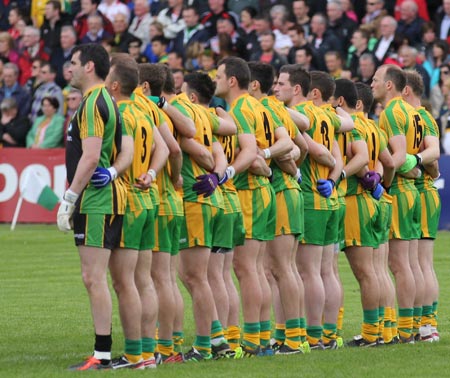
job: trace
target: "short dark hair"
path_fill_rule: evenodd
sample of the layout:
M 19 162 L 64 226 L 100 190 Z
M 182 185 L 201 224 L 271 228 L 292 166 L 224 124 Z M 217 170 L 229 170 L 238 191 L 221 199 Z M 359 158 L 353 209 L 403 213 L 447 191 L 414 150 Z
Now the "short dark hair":
M 52 5 L 53 9 L 55 9 L 59 11 L 60 13 L 61 11 L 61 2 L 57 0 L 51 0 L 47 1 L 46 5 L 48 4 Z
M 157 62 L 156 66 L 160 67 L 163 72 L 165 72 L 165 80 L 163 86 L 163 91 L 169 94 L 174 94 L 175 92 L 175 84 L 173 75 L 170 69 L 166 64 L 158 63 Z
M 60 105 L 58 99 L 56 97 L 50 96 L 45 96 L 41 101 L 41 106 L 43 105 L 44 101 L 48 101 L 52 107 L 56 110 L 58 110 Z
M 274 77 L 275 74 L 274 69 L 270 64 L 259 62 L 248 62 L 248 66 L 250 70 L 251 77 L 251 81 L 255 80 L 259 82 L 262 93 L 268 93 L 273 85 Z
M 161 36 L 157 35 L 159 36 L 154 36 L 151 40 L 152 44 L 154 42 L 159 42 L 163 45 L 167 46 L 169 43 L 169 41 L 163 36 Z
M 300 85 L 302 89 L 302 94 L 305 98 L 310 91 L 311 81 L 311 75 L 298 64 L 289 64 L 281 67 L 280 73 L 289 73 L 289 81 L 292 86 L 296 85 Z
M 406 85 L 406 79 L 405 72 L 399 67 L 395 65 L 389 65 L 388 64 L 385 72 L 384 80 L 385 82 L 390 81 L 392 81 L 396 90 L 400 92 L 403 90 Z
M 250 71 L 247 62 L 241 58 L 237 57 L 226 57 L 219 62 L 217 66 L 224 65 L 225 67 L 225 74 L 227 78 L 235 77 L 238 83 L 239 89 L 247 89 L 250 81 Z
M 192 5 L 188 5 L 183 8 L 183 12 L 187 10 L 192 10 L 196 13 L 195 14 L 199 16 L 199 13 L 198 8 Z
M 50 73 L 55 74 L 57 73 L 57 71 L 55 67 L 49 62 L 48 61 L 44 61 L 41 65 L 41 70 L 44 67 L 48 66 L 49 70 Z
M 151 90 L 151 94 L 155 96 L 160 96 L 166 79 L 166 71 L 159 65 L 148 63 L 142 63 L 138 65 L 139 77 L 139 84 L 143 84 L 144 82 L 148 82 L 150 86 Z
M 369 113 L 372 107 L 374 99 L 372 91 L 369 85 L 366 84 L 361 82 L 356 82 L 355 85 L 357 91 L 358 97 L 358 99 L 362 101 L 363 106 L 363 110 L 365 113 Z
M 296 49 L 296 52 L 300 50 L 304 50 L 306 55 L 310 57 L 313 57 L 314 55 L 314 53 L 312 49 L 309 45 L 305 45 L 303 46 L 302 46 Z
M 414 94 L 415 95 L 419 97 L 422 97 L 425 89 L 423 80 L 422 76 L 416 71 L 414 70 L 412 71 L 405 71 L 406 79 L 406 85 L 409 86 Z
M 242 13 L 244 11 L 248 13 L 252 19 L 256 16 L 258 12 L 257 11 L 254 7 L 250 6 L 247 6 L 242 9 L 241 9 L 240 13 Z
M 298 33 L 296 34 L 303 34 L 304 36 L 305 32 L 304 28 L 303 26 L 298 24 L 295 24 L 291 26 L 287 29 L 289 30 L 287 31 L 294 30 Z
M 356 32 L 360 33 L 363 38 L 368 42 L 370 38 L 370 34 L 367 30 L 359 28 L 360 29 L 356 29 L 353 33 L 357 33 Z
M 334 80 L 331 75 L 325 72 L 319 71 L 313 71 L 310 73 L 311 79 L 311 84 L 310 91 L 313 89 L 318 89 L 321 93 L 323 101 L 327 101 L 333 95 L 336 87 L 336 84 Z
M 335 81 L 336 85 L 334 97 L 337 98 L 342 96 L 350 108 L 355 108 L 358 98 L 358 94 L 354 82 L 348 79 L 338 79 Z
M 184 79 L 188 87 L 188 92 L 194 92 L 198 97 L 201 104 L 209 104 L 211 101 L 214 94 L 216 85 L 215 84 L 208 74 L 200 72 L 195 72 L 185 75 Z
M 116 80 L 120 83 L 121 94 L 125 96 L 130 96 L 138 85 L 138 64 L 129 54 L 121 53 L 117 53 L 112 55 L 111 60 L 111 70 L 114 66 L 114 72 L 110 75 Z
M 105 80 L 109 72 L 110 66 L 108 53 L 102 45 L 94 43 L 90 43 L 86 44 L 75 46 L 72 52 L 72 55 L 78 52 L 80 53 L 79 56 L 80 62 L 83 67 L 87 62 L 92 61 L 94 64 L 95 69 L 95 73 L 100 79 Z

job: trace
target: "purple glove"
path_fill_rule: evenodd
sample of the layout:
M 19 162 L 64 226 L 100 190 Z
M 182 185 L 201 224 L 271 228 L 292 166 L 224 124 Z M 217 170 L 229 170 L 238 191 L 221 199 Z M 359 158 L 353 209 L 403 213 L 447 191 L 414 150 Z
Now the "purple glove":
M 322 196 L 326 198 L 330 197 L 333 191 L 333 189 L 335 185 L 334 181 L 330 179 L 324 180 L 326 179 L 319 179 L 317 182 L 317 189 Z
M 377 185 L 374 190 L 371 191 L 372 197 L 377 200 L 381 200 L 380 199 L 385 191 L 384 187 L 380 184 L 377 184 Z
M 377 185 L 381 182 L 381 175 L 377 172 L 373 171 L 369 171 L 369 172 L 365 174 L 363 178 L 360 179 L 362 185 L 364 189 L 373 190 L 375 189 Z
M 203 194 L 205 198 L 211 196 L 218 185 L 219 183 L 219 178 L 217 174 L 215 173 L 211 173 L 213 174 L 208 174 L 197 176 L 196 178 L 198 181 L 194 184 L 193 185 L 193 190 L 197 192 L 197 196 Z

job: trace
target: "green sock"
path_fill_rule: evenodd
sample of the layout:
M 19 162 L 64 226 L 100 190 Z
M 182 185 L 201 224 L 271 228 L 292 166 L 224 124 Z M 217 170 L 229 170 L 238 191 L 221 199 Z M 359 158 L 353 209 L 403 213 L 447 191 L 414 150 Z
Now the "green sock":
M 155 349 L 156 343 L 155 339 L 151 338 L 142 338 L 142 352 L 149 353 L 154 353 Z
M 266 320 L 268 321 L 261 321 L 260 324 L 260 342 L 261 346 L 266 347 L 270 344 L 271 330 L 271 325 L 270 320 Z
M 298 320 L 300 321 L 299 325 L 300 329 L 300 333 L 301 341 L 304 342 L 306 341 L 306 318 L 304 317 L 302 317 Z
M 258 348 L 260 344 L 260 322 L 255 322 L 257 323 L 244 323 L 243 332 L 243 336 L 242 341 L 243 345 L 250 348 L 254 350 Z
M 193 346 L 198 352 L 202 354 L 203 357 L 209 357 L 211 353 L 211 340 L 210 336 L 203 336 L 197 335 L 194 342 Z
M 181 348 L 184 342 L 184 333 L 180 331 L 175 331 L 177 332 L 173 332 L 173 336 L 172 337 L 174 345 L 174 351 L 177 353 L 181 353 L 182 351 L 182 349 Z
M 125 351 L 124 349 L 125 354 L 127 354 L 135 356 L 140 356 L 142 353 L 143 348 L 142 345 L 142 341 L 141 339 L 135 340 L 125 339 Z
M 224 334 L 222 326 L 219 320 L 215 320 L 212 322 L 211 329 L 211 340 L 223 340 L 224 338 Z

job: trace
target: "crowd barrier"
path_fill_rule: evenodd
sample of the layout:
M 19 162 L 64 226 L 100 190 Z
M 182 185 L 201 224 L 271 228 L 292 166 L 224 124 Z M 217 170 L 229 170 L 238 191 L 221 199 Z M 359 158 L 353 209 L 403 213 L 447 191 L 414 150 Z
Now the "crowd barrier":
M 45 150 L 33 149 L 11 148 L 4 148 L 0 150 L 0 222 L 10 223 L 12 221 L 15 209 L 20 195 L 19 186 L 25 177 L 28 169 L 36 169 L 60 198 L 62 198 L 66 185 L 65 154 L 65 149 L 49 149 Z M 450 230 L 450 187 L 445 185 L 448 179 L 450 183 L 450 156 L 443 156 L 439 160 L 441 176 L 436 182 L 442 201 L 442 209 L 439 228 L 442 229 Z M 54 223 L 56 220 L 57 206 L 53 211 L 49 211 L 37 205 L 24 201 L 18 219 L 18 223 Z

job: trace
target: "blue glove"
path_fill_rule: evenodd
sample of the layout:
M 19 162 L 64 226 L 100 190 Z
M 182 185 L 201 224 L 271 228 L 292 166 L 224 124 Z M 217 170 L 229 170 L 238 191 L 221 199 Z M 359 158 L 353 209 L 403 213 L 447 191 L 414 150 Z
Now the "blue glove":
M 329 179 L 319 179 L 317 182 L 317 189 L 322 196 L 326 198 L 330 197 L 333 191 L 335 184 L 333 180 Z
M 385 191 L 384 187 L 380 184 L 377 184 L 377 185 L 374 190 L 371 191 L 371 193 L 374 199 L 379 200 L 381 200 L 380 199 Z
M 96 188 L 102 188 L 109 184 L 112 181 L 117 178 L 117 172 L 115 168 L 113 167 L 106 168 L 102 167 L 97 167 L 92 176 L 90 181 L 92 185 Z
M 193 185 L 193 190 L 197 192 L 197 196 L 203 194 L 204 197 L 208 197 L 212 195 L 219 183 L 219 179 L 217 174 L 215 173 L 211 173 L 213 174 L 208 174 L 197 176 L 196 178 L 198 181 L 194 184 Z
M 368 171 L 360 180 L 362 185 L 364 189 L 373 190 L 375 189 L 377 185 L 381 182 L 381 176 L 378 172 L 372 171 Z

